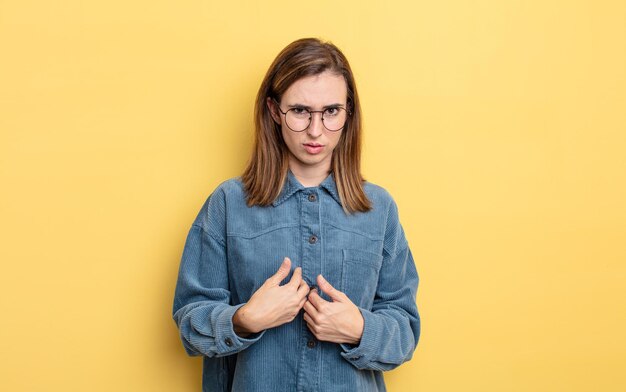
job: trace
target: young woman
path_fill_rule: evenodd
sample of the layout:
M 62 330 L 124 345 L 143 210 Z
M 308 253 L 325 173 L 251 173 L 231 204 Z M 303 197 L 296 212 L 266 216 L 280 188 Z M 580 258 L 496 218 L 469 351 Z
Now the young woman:
M 419 277 L 398 217 L 396 204 L 384 189 L 365 181 L 360 174 L 361 112 L 354 78 L 347 59 L 335 45 L 315 39 L 300 39 L 287 46 L 272 63 L 260 87 L 255 106 L 256 139 L 251 158 L 243 176 L 221 183 L 204 204 L 189 231 L 181 262 L 172 312 L 188 355 L 203 355 L 203 390 L 212 391 L 385 391 L 382 371 L 393 369 L 411 358 L 420 336 L 420 320 L 415 301 Z

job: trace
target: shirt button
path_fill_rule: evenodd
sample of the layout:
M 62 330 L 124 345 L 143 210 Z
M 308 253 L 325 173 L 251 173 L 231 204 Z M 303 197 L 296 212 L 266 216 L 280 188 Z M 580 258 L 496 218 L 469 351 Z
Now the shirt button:
M 311 202 L 315 202 L 317 199 L 316 194 L 312 194 L 314 193 L 310 194 L 309 193 L 308 200 Z
M 310 348 L 314 348 L 316 346 L 316 342 L 314 340 L 310 340 L 307 342 L 307 346 Z
M 231 339 L 232 338 L 226 337 L 224 341 L 227 346 L 230 347 L 231 347 L 233 343 Z
M 312 235 L 309 239 L 309 243 L 311 244 L 315 244 L 317 241 L 317 237 L 314 235 Z

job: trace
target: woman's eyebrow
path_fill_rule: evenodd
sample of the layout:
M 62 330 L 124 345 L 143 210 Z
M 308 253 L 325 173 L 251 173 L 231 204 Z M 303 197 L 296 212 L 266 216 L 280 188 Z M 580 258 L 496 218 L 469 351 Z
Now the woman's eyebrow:
M 309 110 L 313 109 L 312 108 L 311 106 L 300 104 L 297 103 L 295 104 L 288 105 L 289 108 L 303 108 Z M 335 104 L 331 104 L 323 106 L 323 110 L 324 109 L 335 107 L 343 107 L 346 105 L 338 103 L 333 103 Z

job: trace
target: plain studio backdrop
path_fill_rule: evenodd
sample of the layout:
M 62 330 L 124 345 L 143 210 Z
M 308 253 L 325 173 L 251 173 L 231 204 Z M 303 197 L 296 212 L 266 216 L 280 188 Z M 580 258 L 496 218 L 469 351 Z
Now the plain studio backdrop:
M 417 299 L 423 322 L 421 340 L 411 361 L 385 375 L 390 391 L 626 391 L 626 203 L 626 4 L 622 1 L 322 1 L 303 3 L 280 1 L 0 1 L 0 306 L 0 391 L 196 391 L 200 389 L 201 359 L 186 357 L 171 315 L 175 282 L 186 233 L 206 197 L 221 181 L 240 174 L 251 150 L 253 101 L 264 73 L 279 50 L 297 38 L 312 36 L 333 41 L 345 52 L 355 72 L 364 114 L 363 172 L 367 179 L 386 187 L 396 200 L 421 279 Z

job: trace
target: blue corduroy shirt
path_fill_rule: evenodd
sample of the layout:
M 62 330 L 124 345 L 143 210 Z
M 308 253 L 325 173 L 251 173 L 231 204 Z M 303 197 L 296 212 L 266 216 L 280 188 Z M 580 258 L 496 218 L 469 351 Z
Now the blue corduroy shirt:
M 180 265 L 172 312 L 184 347 L 189 356 L 203 356 L 203 391 L 267 392 L 320 391 L 386 391 L 382 371 L 390 370 L 411 359 L 420 335 L 420 320 L 415 299 L 419 279 L 412 255 L 398 218 L 397 206 L 387 191 L 367 181 L 363 187 L 374 208 L 364 213 L 345 214 L 332 173 L 318 187 L 304 187 L 290 171 L 284 189 L 270 207 L 247 206 L 245 192 L 239 177 L 222 183 L 207 199 L 189 230 Z M 247 302 L 256 290 L 277 271 L 284 257 L 292 259 L 292 270 L 283 283 L 289 280 L 295 267 L 302 267 L 303 278 L 312 288 L 321 273 L 331 285 L 345 293 L 359 309 L 364 319 L 363 336 L 357 345 L 318 341 L 308 329 L 301 310 L 293 321 L 243 338 L 234 333 L 232 318 L 236 310 Z M 330 300 L 325 294 L 318 290 L 323 299 Z

